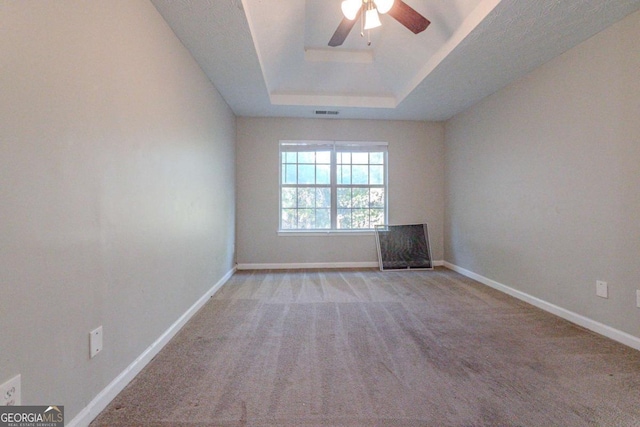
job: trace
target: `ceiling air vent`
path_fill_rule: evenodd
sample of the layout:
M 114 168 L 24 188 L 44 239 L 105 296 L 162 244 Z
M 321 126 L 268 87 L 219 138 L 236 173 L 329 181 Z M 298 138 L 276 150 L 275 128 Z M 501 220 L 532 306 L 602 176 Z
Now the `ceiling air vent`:
M 315 114 L 318 115 L 323 115 L 334 116 L 339 114 L 339 112 L 334 110 L 315 110 Z

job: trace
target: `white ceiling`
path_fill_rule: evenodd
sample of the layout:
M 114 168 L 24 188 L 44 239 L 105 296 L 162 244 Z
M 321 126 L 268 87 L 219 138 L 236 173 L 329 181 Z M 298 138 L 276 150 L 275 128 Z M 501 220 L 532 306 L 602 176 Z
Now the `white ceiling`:
M 431 21 L 431 26 L 416 36 L 388 15 L 381 16 L 382 26 L 371 31 L 371 46 L 360 36 L 359 25 L 355 26 L 341 47 L 331 48 L 326 45 L 342 18 L 339 0 L 151 0 L 238 116 L 301 117 L 317 117 L 315 110 L 337 110 L 339 118 L 392 119 L 403 120 L 446 120 L 535 68 L 640 8 L 640 0 L 404 0 L 407 4 Z

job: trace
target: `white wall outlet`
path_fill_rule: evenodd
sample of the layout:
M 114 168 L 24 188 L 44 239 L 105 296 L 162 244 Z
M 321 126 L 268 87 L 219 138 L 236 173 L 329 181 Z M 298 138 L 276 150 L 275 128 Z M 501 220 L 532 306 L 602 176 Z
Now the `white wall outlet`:
M 0 386 L 0 406 L 14 406 L 21 405 L 21 375 L 17 375 L 17 376 L 6 382 Z
M 596 295 L 603 298 L 608 298 L 608 286 L 607 282 L 601 281 L 597 280 L 599 281 L 596 281 Z
M 96 356 L 102 350 L 103 346 L 103 333 L 102 326 L 101 326 L 90 332 L 90 357 L 92 358 Z
M 636 305 L 639 309 L 640 307 L 640 290 L 637 290 L 636 293 Z

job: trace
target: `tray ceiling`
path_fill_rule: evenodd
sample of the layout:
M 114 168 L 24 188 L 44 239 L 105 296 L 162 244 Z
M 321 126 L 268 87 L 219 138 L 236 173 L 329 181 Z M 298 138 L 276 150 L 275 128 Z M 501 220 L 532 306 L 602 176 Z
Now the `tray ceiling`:
M 431 21 L 431 25 L 422 33 L 415 35 L 388 15 L 381 15 L 382 26 L 370 31 L 371 45 L 361 35 L 357 24 L 341 47 L 331 48 L 326 45 L 342 18 L 339 0 L 151 0 L 202 68 L 236 114 L 242 116 L 316 117 L 315 110 L 338 110 L 337 118 L 422 120 L 446 120 L 535 68 L 640 8 L 640 0 L 578 0 L 568 1 L 546 0 L 404 0 L 407 4 Z

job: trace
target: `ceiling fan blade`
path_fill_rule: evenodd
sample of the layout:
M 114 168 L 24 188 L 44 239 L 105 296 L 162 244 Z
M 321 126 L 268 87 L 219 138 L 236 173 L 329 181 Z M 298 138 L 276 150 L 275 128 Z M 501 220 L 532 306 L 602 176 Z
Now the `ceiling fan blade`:
M 431 22 L 401 0 L 395 0 L 393 7 L 389 10 L 388 14 L 391 16 L 414 33 L 417 34 L 425 30 Z
M 356 15 L 355 19 L 351 20 L 343 18 L 335 32 L 329 42 L 328 45 L 332 47 L 336 47 L 342 45 L 348 35 L 358 20 L 361 14 L 362 9 L 360 9 Z

